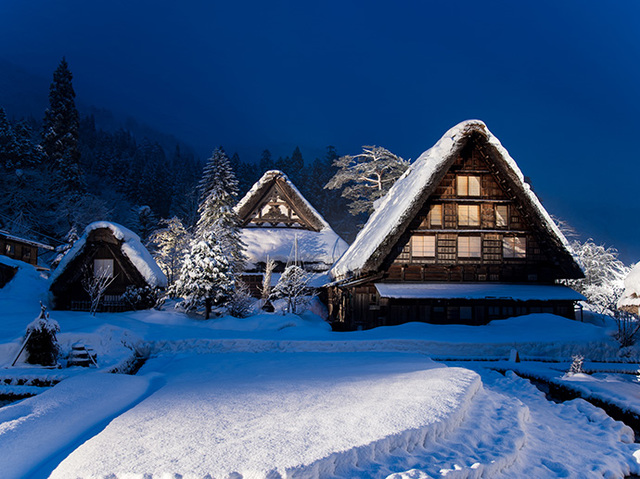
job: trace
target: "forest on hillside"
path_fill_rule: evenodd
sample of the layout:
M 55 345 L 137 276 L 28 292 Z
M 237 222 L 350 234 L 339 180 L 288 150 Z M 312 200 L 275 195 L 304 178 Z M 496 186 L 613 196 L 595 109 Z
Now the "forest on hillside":
M 144 240 L 159 227 L 161 220 L 177 216 L 189 228 L 196 224 L 199 199 L 197 188 L 206 159 L 197 157 L 189 147 L 176 140 L 172 143 L 167 135 L 158 140 L 161 134 L 140 136 L 123 125 L 101 128 L 92 113 L 81 118 L 75 106 L 71 72 L 64 58 L 54 73 L 49 93 L 49 107 L 43 114 L 43 118 L 14 118 L 0 106 L 0 188 L 4 193 L 0 198 L 0 228 L 14 234 L 56 245 L 64 243 L 81 232 L 92 221 L 107 220 L 119 223 L 137 232 Z M 290 156 L 274 158 L 266 148 L 258 159 L 241 159 L 237 153 L 229 154 L 231 164 L 237 179 L 240 198 L 268 169 L 279 169 L 285 172 L 305 196 L 343 238 L 351 241 L 362 218 L 349 215 L 346 199 L 340 197 L 340 191 L 323 188 L 336 172 L 333 162 L 339 157 L 334 147 L 328 146 L 324 157 L 306 161 L 297 146 Z M 212 151 L 223 146 L 211 145 Z

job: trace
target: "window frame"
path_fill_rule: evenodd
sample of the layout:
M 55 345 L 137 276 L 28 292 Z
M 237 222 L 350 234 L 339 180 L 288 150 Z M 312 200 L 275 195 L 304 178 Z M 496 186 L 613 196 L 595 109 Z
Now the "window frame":
M 458 226 L 481 226 L 481 212 L 479 204 L 457 204 L 457 222 Z M 471 208 L 474 208 L 476 212 L 475 218 L 476 222 L 471 222 L 471 218 L 470 211 Z M 462 210 L 467 210 L 465 215 L 462 214 Z M 462 222 L 463 218 L 466 218 L 466 222 Z
M 479 197 L 482 195 L 481 178 L 480 176 L 472 175 L 457 175 L 456 180 L 456 192 L 457 196 L 468 197 Z M 473 183 L 473 189 L 471 188 Z
M 462 235 L 457 237 L 457 258 L 471 258 L 480 259 L 482 256 L 482 236 L 472 236 Z M 466 242 L 466 245 L 460 244 Z M 461 254 L 464 252 L 466 254 Z
M 527 240 L 526 236 L 505 236 L 502 240 L 502 255 L 504 259 L 526 259 L 527 255 Z
M 436 235 L 413 235 L 410 242 L 411 244 L 411 258 L 435 258 L 436 254 Z M 425 253 L 426 239 L 429 239 L 431 244 L 431 248 L 428 252 L 433 254 L 416 254 L 417 244 L 419 240 L 423 243 L 420 246 L 422 253 Z
M 108 278 L 113 278 L 115 272 L 114 270 L 115 266 L 115 262 L 113 258 L 102 258 L 98 259 L 94 259 L 93 268 L 93 277 L 96 278 L 100 276 L 100 271 L 106 270 L 109 274 Z

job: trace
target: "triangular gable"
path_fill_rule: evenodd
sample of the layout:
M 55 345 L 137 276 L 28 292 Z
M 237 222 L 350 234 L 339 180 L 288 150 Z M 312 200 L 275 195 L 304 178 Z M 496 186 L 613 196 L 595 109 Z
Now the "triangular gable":
M 582 277 L 581 270 L 569 253 L 567 241 L 525 181 L 521 172 L 506 150 L 481 121 L 471 120 L 460 123 L 448 131 L 433 147 L 422 154 L 396 182 L 387 195 L 376 204 L 376 209 L 354 242 L 331 271 L 332 278 L 338 280 L 366 275 L 376 272 L 425 203 L 434 192 L 471 138 L 475 138 L 486 153 L 488 161 L 498 170 L 517 199 L 523 206 L 530 222 L 542 231 L 554 254 L 553 261 L 564 266 L 566 277 Z
M 270 170 L 265 173 L 238 204 L 235 209 L 244 227 L 276 227 L 299 228 L 314 231 L 318 231 L 329 228 L 328 224 L 301 194 L 284 173 L 277 170 Z

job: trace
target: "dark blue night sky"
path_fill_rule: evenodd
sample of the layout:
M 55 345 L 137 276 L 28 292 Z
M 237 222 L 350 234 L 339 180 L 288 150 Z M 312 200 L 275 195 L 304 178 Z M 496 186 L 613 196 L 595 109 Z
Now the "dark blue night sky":
M 308 161 L 322 154 L 326 145 L 335 145 L 340 154 L 359 152 L 362 145 L 381 145 L 406 158 L 415 159 L 453 125 L 468 118 L 481 118 L 511 153 L 550 212 L 569 221 L 583 235 L 619 248 L 626 263 L 640 261 L 640 207 L 637 199 L 640 176 L 636 119 L 640 104 L 640 4 L 636 1 L 440 2 L 319 2 L 101 1 L 3 0 L 0 4 L 0 58 L 48 79 L 63 55 L 72 69 L 78 101 L 130 114 L 151 125 L 180 137 L 204 153 L 219 145 L 249 161 L 267 147 L 277 155 L 289 155 L 297 144 Z

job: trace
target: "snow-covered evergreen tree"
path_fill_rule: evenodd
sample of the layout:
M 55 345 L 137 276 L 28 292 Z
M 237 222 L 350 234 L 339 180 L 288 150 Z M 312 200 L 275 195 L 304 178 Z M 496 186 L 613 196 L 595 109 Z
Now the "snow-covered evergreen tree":
M 213 232 L 207 230 L 202 237 L 194 240 L 189 253 L 185 256 L 180 275 L 175 284 L 176 294 L 185 300 L 179 305 L 187 311 L 194 311 L 204 303 L 205 309 L 205 319 L 209 319 L 212 306 L 222 305 L 227 302 L 234 290 L 235 280 L 228 258 L 222 251 L 221 246 Z
M 298 265 L 294 264 L 286 267 L 279 280 L 272 292 L 272 296 L 277 299 L 286 299 L 287 303 L 286 311 L 294 314 L 298 313 L 301 306 L 307 303 L 311 292 L 308 285 L 311 275 Z
M 382 147 L 374 146 L 363 146 L 363 153 L 354 156 L 348 155 L 343 156 L 334 161 L 333 165 L 340 170 L 330 179 L 324 188 L 333 189 L 343 189 L 342 196 L 352 201 L 348 209 L 352 215 L 373 212 L 373 205 L 375 201 L 385 195 L 393 184 L 404 172 L 411 162 L 405 160 Z
M 53 80 L 50 86 L 49 99 L 50 107 L 46 110 L 43 122 L 43 138 L 42 145 L 47 163 L 59 178 L 60 186 L 68 192 L 78 192 L 84 189 L 80 167 L 80 151 L 78 145 L 79 118 L 75 103 L 75 94 L 72 83 L 72 74 L 64 57 L 53 75 Z
M 200 204 L 198 209 L 199 217 L 196 227 L 196 237 L 202 238 L 207 232 L 211 232 L 217 237 L 221 248 L 228 256 L 231 270 L 236 273 L 241 271 L 245 260 L 243 251 L 244 247 L 240 237 L 240 221 L 233 208 L 235 204 L 238 192 L 238 184 L 227 156 L 222 148 L 217 148 L 207 162 L 199 185 L 200 199 Z
M 18 166 L 18 144 L 14 130 L 7 118 L 4 109 L 0 107 L 0 166 L 7 170 L 12 170 Z
M 167 277 L 170 290 L 171 292 L 171 287 L 175 282 L 181 270 L 185 255 L 188 253 L 192 235 L 188 232 L 179 218 L 175 216 L 168 220 L 163 219 L 160 222 L 163 228 L 152 233 L 149 239 L 149 244 L 152 249 L 155 261 Z

